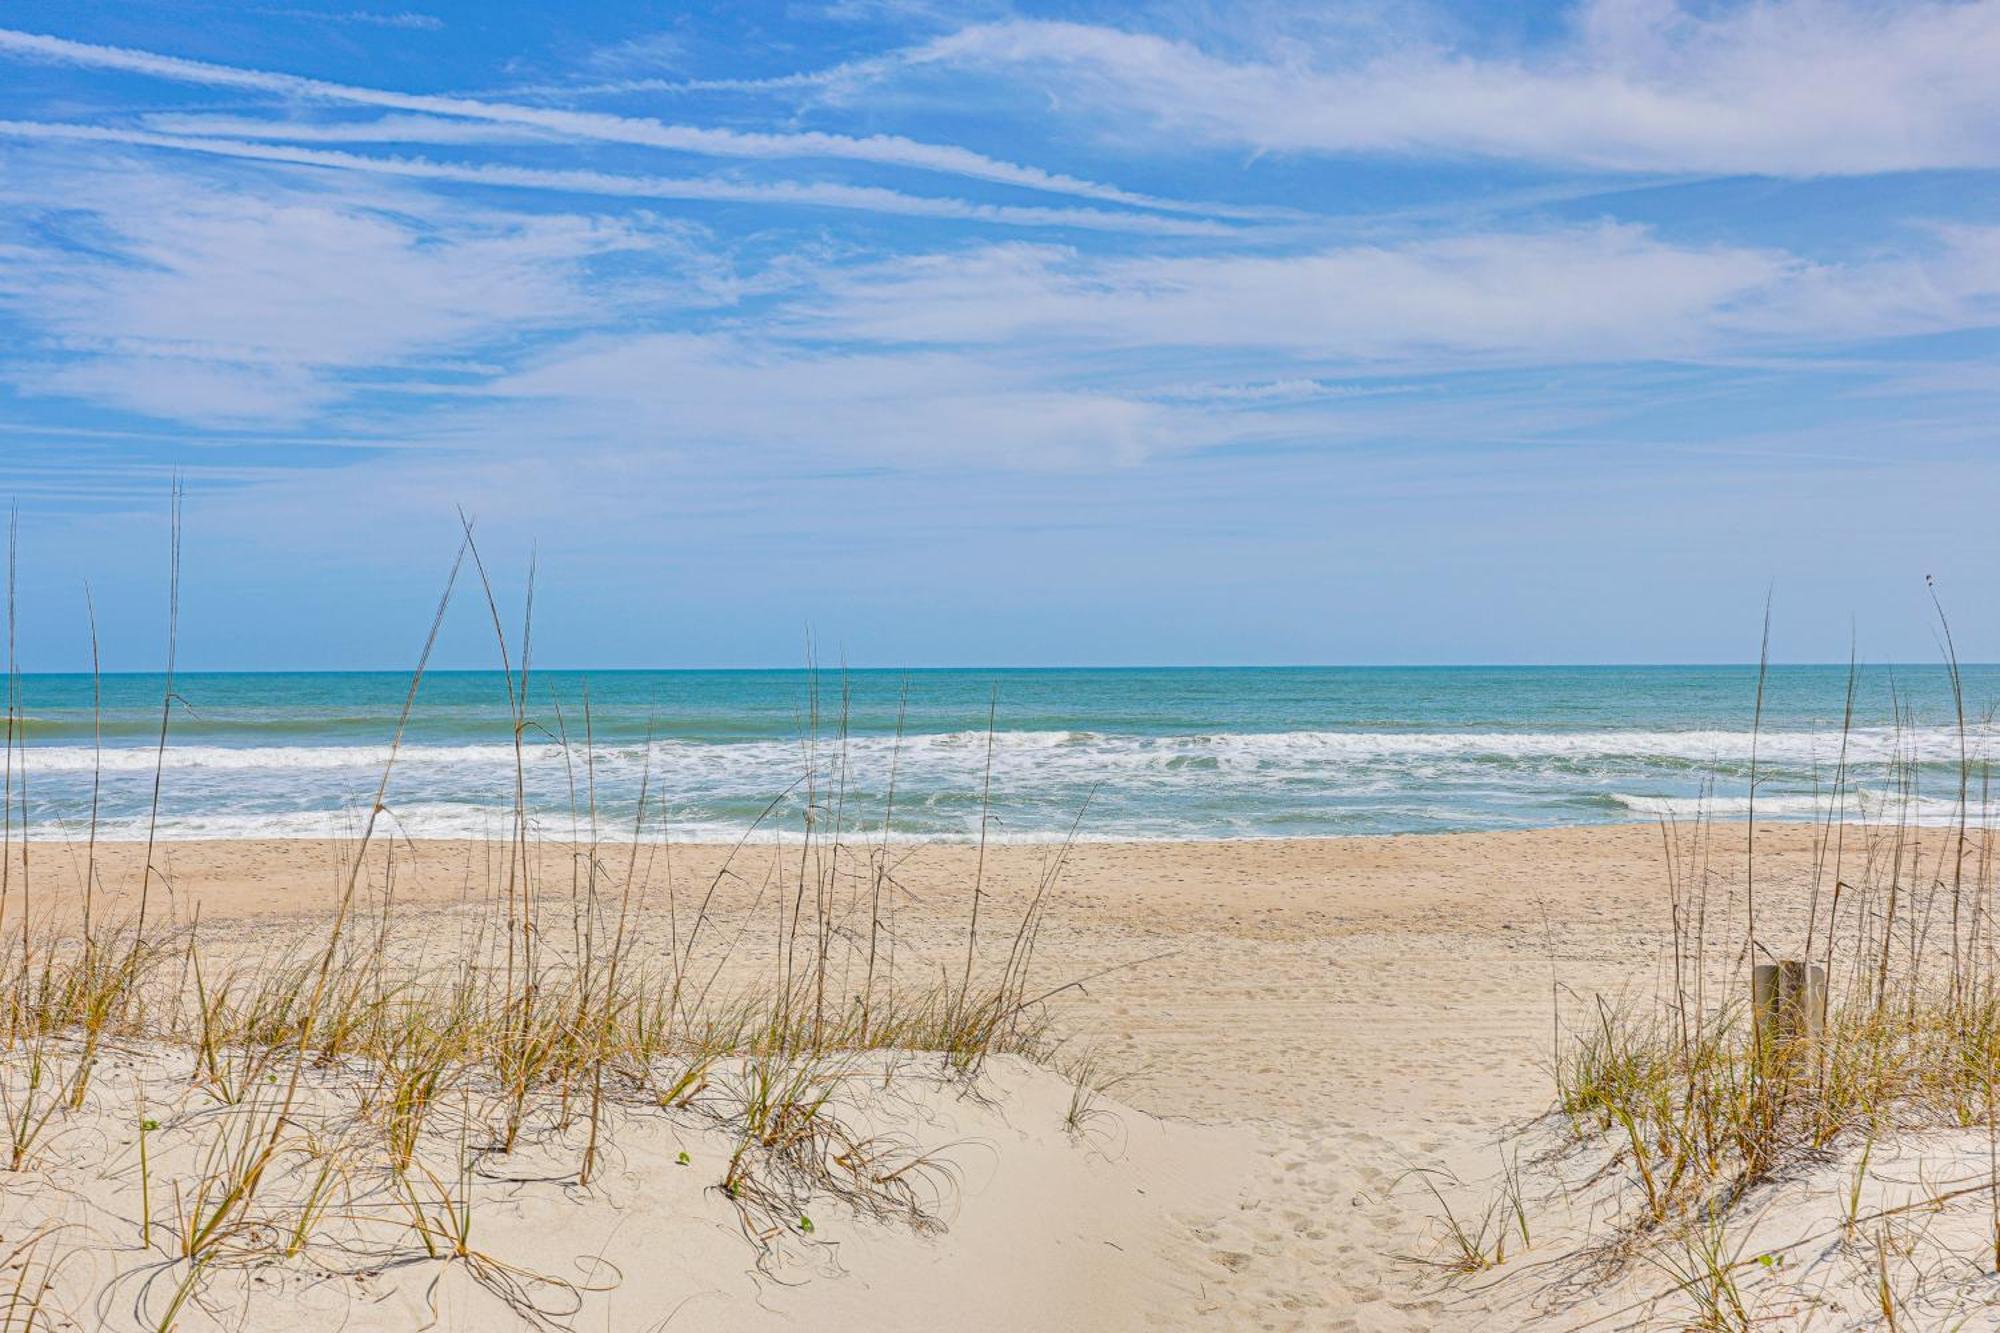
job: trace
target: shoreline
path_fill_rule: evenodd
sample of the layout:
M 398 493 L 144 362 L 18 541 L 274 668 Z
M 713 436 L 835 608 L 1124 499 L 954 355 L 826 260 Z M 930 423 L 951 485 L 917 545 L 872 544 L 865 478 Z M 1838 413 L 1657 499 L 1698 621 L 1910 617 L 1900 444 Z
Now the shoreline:
M 1691 829 L 1695 817 L 1637 813 L 1628 818 L 1541 824 L 1304 834 L 1260 833 L 1137 836 L 1125 833 L 1031 834 L 991 834 L 985 843 L 989 848 L 1154 847 L 1371 843 L 1399 839 L 1441 839 L 1610 833 L 1641 828 L 1657 831 L 1664 822 Z M 710 849 L 740 847 L 798 846 L 802 836 L 792 830 L 736 836 L 631 836 L 623 829 L 606 827 L 595 840 L 597 846 Z M 356 834 L 265 832 L 184 835 L 165 831 L 154 838 L 156 846 L 263 844 L 342 844 L 358 838 Z M 86 833 L 66 826 L 31 825 L 12 829 L 12 841 L 51 847 L 83 847 L 89 840 Z M 505 831 L 479 835 L 457 833 L 396 835 L 396 840 L 413 846 L 509 843 L 513 836 Z M 977 838 L 891 831 L 887 846 L 907 850 L 935 847 L 977 849 Z M 1798 814 L 1758 815 L 1756 827 L 1776 831 L 1826 828 L 1825 818 Z M 885 844 L 881 831 L 862 826 L 840 840 L 842 848 L 864 849 Z M 1958 827 L 1958 817 L 1922 816 L 1904 821 L 1911 831 L 1938 831 Z M 1741 812 L 1703 816 L 1698 823 L 1709 828 L 1743 828 L 1751 822 Z M 144 847 L 144 835 L 99 834 L 94 841 L 99 848 Z M 531 835 L 532 842 L 552 847 L 582 845 L 591 841 L 545 831 Z M 1890 829 L 1897 820 L 1850 817 L 1837 822 L 1848 830 Z M 1968 826 L 1981 827 L 1982 819 L 1975 811 L 1965 821 Z

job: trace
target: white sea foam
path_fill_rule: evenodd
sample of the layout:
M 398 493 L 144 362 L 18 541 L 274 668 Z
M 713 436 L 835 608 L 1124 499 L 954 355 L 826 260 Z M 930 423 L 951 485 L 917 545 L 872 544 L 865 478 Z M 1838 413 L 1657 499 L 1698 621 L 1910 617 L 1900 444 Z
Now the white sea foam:
M 1771 764 L 1832 764 L 1842 752 L 1842 737 L 1833 732 L 1599 730 L 1595 731 L 1452 732 L 1287 731 L 1151 736 L 1071 731 L 1008 731 L 993 734 L 994 758 L 1051 763 L 1163 765 L 1205 759 L 1234 764 L 1421 759 L 1591 760 L 1619 758 L 1734 763 L 1756 757 Z M 160 756 L 151 748 L 30 745 L 23 752 L 30 770 L 48 772 L 151 772 L 157 762 L 170 770 L 379 769 L 389 758 L 386 746 L 170 746 Z M 983 765 L 988 737 L 982 732 L 955 732 L 903 737 L 867 736 L 818 745 L 821 764 L 886 762 L 893 752 L 905 759 Z M 1929 727 L 1899 731 L 1887 728 L 1856 729 L 1845 740 L 1849 763 L 1880 763 L 1902 755 L 1926 762 L 1957 762 L 1962 740 L 1955 727 Z M 650 757 L 656 762 L 686 762 L 797 770 L 807 751 L 799 741 L 694 742 L 654 741 Z M 516 753 L 509 744 L 411 745 L 400 752 L 399 766 L 512 768 Z M 599 762 L 637 763 L 648 757 L 643 746 L 612 744 L 593 752 Z M 532 766 L 563 763 L 563 750 L 551 743 L 525 746 L 522 757 Z M 1966 740 L 1976 758 L 1990 749 L 1992 733 L 1974 732 Z M 577 745 L 569 757 L 581 763 L 584 751 Z
M 1891 759 L 1945 766 L 1928 785 L 1935 792 L 1966 749 L 1975 761 L 1990 751 L 1993 737 L 1936 727 L 1835 732 L 1718 730 L 1277 731 L 1155 736 L 1071 730 L 997 732 L 991 738 L 992 836 L 1020 841 L 1062 837 L 1076 811 L 1088 805 L 1084 834 L 1153 838 L 1306 834 L 1424 828 L 1498 827 L 1698 813 L 1740 818 L 1752 751 L 1769 787 L 1756 808 L 1769 817 L 1813 817 L 1824 809 L 1812 790 L 1828 781 L 1843 752 L 1852 773 L 1849 813 L 1883 818 Z M 979 794 L 987 783 L 989 736 L 980 730 L 905 736 L 868 735 L 808 747 L 796 741 L 607 743 L 589 752 L 538 742 L 520 750 L 529 802 L 552 835 L 567 836 L 570 785 L 583 783 L 586 756 L 611 837 L 627 824 L 640 782 L 669 803 L 675 837 L 732 837 L 742 833 L 769 799 L 789 791 L 796 806 L 809 766 L 817 792 L 845 791 L 858 811 L 880 802 L 895 771 L 899 837 L 976 837 Z M 95 773 L 104 778 L 103 837 L 143 836 L 155 764 L 163 767 L 162 837 L 321 836 L 340 833 L 353 820 L 342 812 L 370 799 L 389 751 L 377 745 L 170 745 L 164 750 L 33 744 L 18 752 L 43 826 L 87 809 Z M 480 836 L 506 827 L 517 753 L 511 744 L 408 744 L 397 756 L 390 791 L 393 817 L 416 836 Z M 1924 822 L 1949 822 L 1932 801 L 1912 810 Z M 1703 801 L 1694 794 L 1711 777 L 1719 794 Z
M 1744 795 L 1654 796 L 1611 793 L 1611 800 L 1636 814 L 1659 817 L 1742 819 L 1754 813 L 1761 819 L 1823 819 L 1837 810 L 1844 819 L 1871 821 L 1908 821 L 1928 826 L 1942 826 L 1958 824 L 1961 815 L 1971 823 L 1985 823 L 1989 817 L 1973 795 L 1962 812 L 1955 797 L 1908 797 L 1892 792 L 1850 789 L 1837 802 L 1831 794 L 1792 794 L 1759 796 L 1754 802 Z
M 167 841 L 242 839 L 354 839 L 365 825 L 365 811 L 355 806 L 339 810 L 163 815 L 155 827 L 142 815 L 100 821 L 96 838 L 99 843 L 144 842 L 150 834 Z M 745 822 L 709 819 L 672 821 L 664 828 L 651 823 L 641 831 L 623 821 L 602 821 L 594 838 L 603 844 L 748 842 L 753 845 L 798 844 L 802 836 L 796 823 L 752 826 Z M 424 839 L 490 839 L 513 833 L 513 811 L 507 807 L 427 802 L 393 812 L 377 834 L 391 828 L 397 836 Z M 1072 841 L 1083 843 L 1208 840 L 1278 836 L 1266 833 L 1149 822 L 1116 830 L 1074 831 L 1064 824 L 989 832 L 988 842 L 998 845 L 1042 845 Z M 939 830 L 892 830 L 885 841 L 894 846 L 975 841 L 976 821 L 965 821 L 961 826 Z M 529 816 L 530 833 L 539 840 L 590 840 L 588 824 L 574 825 L 566 814 Z M 32 825 L 34 837 L 81 843 L 87 830 L 74 820 Z M 864 847 L 884 842 L 880 827 L 847 829 L 843 844 Z

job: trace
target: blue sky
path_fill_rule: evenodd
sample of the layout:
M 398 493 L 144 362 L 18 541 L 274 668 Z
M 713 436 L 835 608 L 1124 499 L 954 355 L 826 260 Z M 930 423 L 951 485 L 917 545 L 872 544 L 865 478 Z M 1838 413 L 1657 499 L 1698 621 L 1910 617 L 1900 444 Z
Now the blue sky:
M 15 1 L 0 11 L 0 494 L 19 498 L 23 665 L 55 669 L 86 661 L 83 583 L 90 581 L 110 666 L 146 668 L 161 655 L 168 478 L 187 483 L 183 661 L 209 667 L 393 667 L 410 657 L 467 508 L 509 599 L 537 552 L 539 653 L 575 665 L 796 664 L 809 626 L 823 657 L 881 664 L 1742 660 L 1772 588 L 1778 657 L 1878 659 L 1933 655 L 1922 576 L 1937 574 L 1968 657 L 2000 658 L 2000 426 L 2000 4 L 1610 0 L 1568 5 L 807 3 L 728 6 Z M 459 616 L 445 647 L 453 663 L 483 663 L 477 616 Z

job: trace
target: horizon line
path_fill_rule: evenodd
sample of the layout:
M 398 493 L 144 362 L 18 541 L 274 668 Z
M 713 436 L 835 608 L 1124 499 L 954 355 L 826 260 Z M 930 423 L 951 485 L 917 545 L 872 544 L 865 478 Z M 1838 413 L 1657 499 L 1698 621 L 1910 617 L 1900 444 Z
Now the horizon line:
M 1757 660 L 1684 661 L 1247 663 L 993 664 L 954 664 L 803 666 L 734 665 L 718 666 L 600 666 L 540 665 L 528 667 L 527 674 L 800 674 L 1003 672 L 1241 671 L 1618 670 L 1758 669 Z M 411 667 L 187 667 L 175 669 L 175 676 L 227 675 L 258 676 L 411 675 Z M 1768 662 L 1771 669 L 1798 669 L 1973 668 L 2000 667 L 2000 661 L 1950 661 L 1938 660 L 1827 661 L 1807 660 Z M 56 669 L 18 670 L 12 674 L 23 680 L 39 677 L 164 677 L 164 668 L 141 669 Z M 501 674 L 502 667 L 430 667 L 425 676 Z

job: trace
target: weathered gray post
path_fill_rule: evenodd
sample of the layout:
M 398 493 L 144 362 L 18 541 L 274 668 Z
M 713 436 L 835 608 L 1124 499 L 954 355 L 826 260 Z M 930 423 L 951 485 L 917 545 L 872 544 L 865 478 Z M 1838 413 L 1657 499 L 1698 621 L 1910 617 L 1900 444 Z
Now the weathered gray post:
M 1752 980 L 1754 1019 L 1760 1041 L 1787 1041 L 1801 1037 L 1816 1039 L 1822 1034 L 1827 1002 L 1825 970 L 1802 961 L 1788 960 L 1754 966 Z

